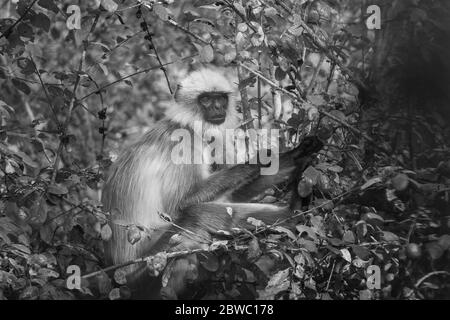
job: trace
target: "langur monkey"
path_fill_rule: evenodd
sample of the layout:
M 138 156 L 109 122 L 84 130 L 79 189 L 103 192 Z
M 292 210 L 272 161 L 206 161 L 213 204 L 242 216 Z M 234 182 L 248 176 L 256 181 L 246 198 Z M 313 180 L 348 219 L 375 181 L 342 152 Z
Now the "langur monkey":
M 102 196 L 103 207 L 113 215 L 112 220 L 117 219 L 132 225 L 143 225 L 151 231 L 151 235 L 133 244 L 127 241 L 127 227 L 111 222 L 112 238 L 105 243 L 105 254 L 108 263 L 117 265 L 144 256 L 168 249 L 170 237 L 177 233 L 183 239 L 175 246 L 178 250 L 198 247 L 219 230 L 227 230 L 245 223 L 250 216 L 268 223 L 273 223 L 290 215 L 292 211 L 287 207 L 245 202 L 273 185 L 283 182 L 298 166 L 298 161 L 308 157 L 322 148 L 322 144 L 317 138 L 308 138 L 297 148 L 279 156 L 279 172 L 274 175 L 261 175 L 262 164 L 245 164 L 225 165 L 214 171 L 211 164 L 176 164 L 172 161 L 171 152 L 177 142 L 172 139 L 173 133 L 178 129 L 186 129 L 194 135 L 193 123 L 201 122 L 204 132 L 217 132 L 237 128 L 239 124 L 236 108 L 235 91 L 230 82 L 222 73 L 215 69 L 201 69 L 190 74 L 181 82 L 175 94 L 175 101 L 166 113 L 166 117 L 160 121 L 137 142 L 123 150 L 111 168 Z M 158 298 L 160 286 L 153 280 L 144 280 L 147 276 L 144 267 L 134 265 L 127 270 L 129 286 L 140 285 L 158 291 L 152 298 Z M 172 283 L 167 284 L 176 294 L 183 289 L 182 277 L 174 277 Z M 170 216 L 171 221 L 161 218 L 161 213 Z M 194 145 L 193 153 L 204 152 Z M 202 141 L 202 145 L 206 145 L 207 141 Z

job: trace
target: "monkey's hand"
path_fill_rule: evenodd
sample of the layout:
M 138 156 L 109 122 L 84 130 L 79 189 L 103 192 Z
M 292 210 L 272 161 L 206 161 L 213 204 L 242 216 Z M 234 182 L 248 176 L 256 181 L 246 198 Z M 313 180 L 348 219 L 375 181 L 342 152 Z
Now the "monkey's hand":
M 304 165 L 305 158 L 308 158 L 315 153 L 319 152 L 324 146 L 323 142 L 316 136 L 306 136 L 302 141 L 297 147 L 292 150 L 288 152 L 297 167 Z

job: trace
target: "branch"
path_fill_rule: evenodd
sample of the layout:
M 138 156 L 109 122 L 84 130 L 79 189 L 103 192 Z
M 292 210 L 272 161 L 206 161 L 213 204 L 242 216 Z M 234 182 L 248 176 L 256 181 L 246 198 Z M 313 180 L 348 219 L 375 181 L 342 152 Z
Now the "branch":
M 254 33 L 258 33 L 254 26 L 250 24 L 246 18 L 234 5 L 235 4 L 227 0 L 224 0 L 224 1 L 228 7 L 232 9 L 245 23 Z
M 334 56 L 334 55 L 327 47 L 326 42 L 319 38 L 311 28 L 300 18 L 300 24 L 306 32 L 316 46 L 323 51 L 326 56 L 341 69 L 341 71 L 345 74 L 351 79 L 359 86 L 364 89 L 367 89 L 367 87 L 363 81 L 346 67 L 338 58 Z M 282 1 L 278 0 L 274 0 L 277 5 L 278 5 L 290 15 L 292 16 L 291 9 Z
M 38 0 L 34 0 L 26 9 L 24 13 L 18 19 L 15 23 L 8 28 L 5 32 L 0 35 L 0 39 L 4 37 L 4 36 L 8 37 L 9 35 L 9 34 L 12 30 L 19 22 L 23 20 L 23 19 L 31 9 Z
M 208 41 L 206 41 L 199 36 L 193 33 L 189 30 L 186 28 L 181 26 L 175 21 L 171 18 L 164 22 L 166 22 L 178 29 L 189 35 L 193 37 L 198 41 L 203 43 L 207 45 L 210 44 Z
M 147 34 L 148 40 L 150 43 L 153 50 L 154 51 L 161 70 L 163 71 L 167 84 L 170 94 L 173 95 L 173 93 L 169 79 L 167 73 L 167 69 L 164 67 L 152 38 L 152 34 L 150 33 L 148 29 L 148 25 L 145 19 L 144 15 L 142 15 L 142 19 L 145 24 L 145 30 Z
M 73 90 L 68 112 L 62 131 L 57 151 L 55 162 L 53 168 L 51 182 L 52 185 L 55 181 L 58 168 L 61 157 L 62 149 L 64 145 L 64 142 L 68 127 L 75 104 L 76 100 L 76 91 L 78 87 L 80 79 L 80 75 L 82 71 L 87 49 L 89 42 L 88 40 L 90 35 L 93 31 L 99 19 L 100 15 L 98 12 L 94 19 L 94 21 L 89 32 L 86 36 L 86 38 L 83 43 L 83 51 L 80 60 L 76 78 Z
M 79 99 L 79 101 L 81 101 L 95 94 L 99 93 L 105 89 L 113 85 L 123 81 L 127 79 L 136 75 L 158 69 L 161 67 L 159 66 L 154 66 L 156 67 L 151 67 L 138 71 L 107 84 L 88 94 Z M 185 57 L 166 63 L 162 64 L 162 66 L 166 66 L 175 63 L 189 59 L 198 55 L 199 54 L 195 54 L 190 56 Z
M 450 276 L 450 272 L 444 271 L 436 271 L 429 273 L 418 280 L 415 285 L 415 288 L 418 288 L 422 283 L 424 281 L 430 277 L 436 275 L 445 275 Z
M 330 118 L 340 124 L 344 126 L 373 144 L 382 150 L 386 152 L 386 150 L 382 149 L 375 141 L 366 134 L 343 120 L 342 120 L 326 111 L 319 109 L 318 108 L 318 112 Z M 253 70 L 242 63 L 238 62 L 239 65 L 263 80 L 277 90 L 281 91 L 295 100 L 299 100 L 301 102 L 308 102 L 304 100 L 291 92 L 277 85 L 272 81 L 268 79 L 262 75 L 258 72 Z
M 44 83 L 41 77 L 41 75 L 34 60 L 31 55 L 29 56 L 35 70 L 35 72 L 37 75 L 39 79 L 39 81 L 42 87 L 46 97 L 48 103 L 55 119 L 56 124 L 59 126 L 60 126 L 59 120 L 58 120 L 56 112 L 48 93 Z

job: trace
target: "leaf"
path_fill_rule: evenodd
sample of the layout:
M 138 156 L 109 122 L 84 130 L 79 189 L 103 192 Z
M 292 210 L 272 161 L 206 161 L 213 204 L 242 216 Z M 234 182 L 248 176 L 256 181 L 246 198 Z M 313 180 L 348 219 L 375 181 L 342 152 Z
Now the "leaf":
M 140 241 L 141 237 L 141 231 L 135 225 L 131 225 L 128 229 L 127 234 L 127 239 L 129 243 L 133 245 L 139 241 Z
M 352 249 L 354 253 L 354 254 L 363 260 L 367 260 L 370 256 L 370 251 L 366 248 L 362 246 L 354 245 L 353 244 Z
M 68 189 L 65 186 L 61 185 L 53 184 L 54 185 L 50 185 L 47 190 L 49 193 L 57 195 L 63 195 L 68 193 Z
M 169 15 L 166 8 L 163 5 L 159 4 L 154 4 L 153 7 L 153 11 L 158 17 L 159 18 L 164 21 L 167 21 L 169 17 Z
M 378 183 L 382 182 L 382 178 L 380 177 L 375 177 L 371 179 L 370 179 L 361 186 L 361 190 L 364 190 L 377 183 Z
M 343 168 L 337 165 L 332 165 L 334 166 L 330 166 L 329 165 L 328 170 L 336 173 L 339 173 L 343 171 Z
M 209 63 L 213 61 L 214 57 L 214 51 L 211 45 L 207 45 L 203 47 L 199 50 L 200 58 L 200 60 L 205 63 Z
M 407 175 L 402 173 L 398 174 L 391 180 L 393 186 L 397 191 L 401 191 L 405 190 L 408 186 L 409 182 L 409 179 Z
M 275 79 L 279 81 L 285 80 L 284 79 L 286 76 L 286 72 L 284 71 L 279 67 L 277 67 L 275 71 Z
M 38 5 L 44 8 L 54 12 L 54 13 L 58 13 L 59 11 L 58 7 L 54 2 L 53 0 L 39 0 L 38 3 Z
M 272 228 L 272 229 L 278 232 L 286 234 L 290 239 L 294 240 L 298 239 L 297 238 L 292 231 L 284 227 L 280 226 L 276 226 Z
M 216 255 L 214 254 L 207 254 L 205 260 L 200 261 L 201 265 L 207 270 L 211 272 L 216 272 L 219 268 L 219 261 Z
M 366 235 L 368 230 L 367 229 L 367 223 L 364 221 L 360 220 L 355 224 L 357 236 L 360 240 L 364 238 Z
M 312 184 L 309 180 L 305 179 L 303 179 L 298 183 L 297 190 L 297 191 L 300 197 L 304 198 L 308 196 L 312 193 Z
M 387 231 L 383 231 L 381 236 L 382 240 L 386 241 L 387 242 L 397 243 L 399 241 L 399 237 L 395 234 L 391 232 Z
M 35 72 L 35 68 L 34 65 L 30 59 L 26 58 L 20 58 L 17 60 L 17 64 L 21 70 L 21 73 L 28 75 L 32 74 Z
M 29 86 L 22 81 L 15 78 L 13 78 L 12 81 L 13 85 L 19 90 L 26 94 L 26 95 L 30 94 L 31 90 L 30 90 Z
M 264 10 L 264 14 L 269 17 L 273 17 L 277 15 L 278 12 L 277 11 L 274 7 L 266 7 Z
M 369 224 L 376 226 L 382 225 L 384 223 L 384 219 L 380 216 L 377 214 L 371 212 L 367 212 L 369 213 L 364 214 L 361 219 Z
M 318 252 L 317 246 L 316 245 L 314 241 L 309 240 L 301 238 L 300 237 L 297 241 L 297 242 L 301 247 L 305 248 L 308 252 L 312 252 L 314 253 Z
M 303 176 L 306 178 L 311 180 L 313 185 L 314 185 L 317 183 L 319 176 L 320 178 L 320 173 L 318 170 L 311 166 L 310 166 L 303 172 Z
M 443 235 L 438 239 L 438 243 L 443 249 L 444 250 L 448 250 L 450 247 L 450 235 Z
M 102 7 L 108 11 L 108 12 L 112 12 L 116 11 L 118 7 L 117 3 L 116 3 L 112 0 L 102 0 L 101 3 Z
M 120 297 L 120 288 L 114 288 L 109 292 L 108 296 L 110 300 L 116 300 L 120 299 L 121 295 Z
M 311 228 L 307 226 L 303 225 L 297 225 L 296 228 L 298 230 L 300 237 L 308 237 L 314 240 L 314 241 L 317 240 L 317 237 L 314 230 Z
M 440 258 L 443 254 L 444 253 L 444 249 L 437 243 L 439 242 L 430 242 L 425 245 L 425 248 L 432 260 L 436 260 Z
M 247 43 L 246 37 L 245 37 L 244 33 L 240 32 L 237 32 L 236 37 L 235 35 L 235 40 L 237 48 L 243 48 Z
M 248 28 L 246 23 L 239 23 L 237 27 L 238 31 L 241 32 L 246 32 Z
M 127 274 L 125 269 L 123 268 L 115 270 L 114 275 L 114 279 L 117 284 L 122 285 L 126 284 L 127 282 L 126 276 Z
M 19 300 L 37 300 L 39 296 L 39 290 L 37 287 L 33 286 L 29 286 L 24 289 L 19 296 Z
M 343 237 L 343 241 L 349 243 L 355 243 L 355 238 L 354 234 L 351 230 L 347 230 L 344 234 Z
M 112 237 L 112 232 L 111 227 L 107 224 L 106 224 L 102 227 L 101 232 L 101 236 L 102 240 L 107 241 Z
M 266 287 L 266 290 L 268 290 L 274 295 L 289 288 L 290 278 L 290 268 L 286 268 L 288 269 L 282 270 L 273 275 L 269 281 Z
M 46 15 L 42 13 L 38 13 L 38 14 L 33 15 L 30 20 L 31 24 L 36 27 L 41 29 L 47 32 L 50 30 L 50 20 Z
M 59 273 L 51 269 L 47 268 L 41 268 L 38 270 L 38 274 L 40 277 L 47 278 L 58 278 L 60 276 Z
M 236 2 L 235 1 L 234 6 L 239 13 L 244 17 L 246 17 L 246 14 L 245 9 L 240 3 Z
M 344 248 L 340 250 L 342 258 L 348 262 L 350 263 L 352 262 L 351 255 L 349 251 L 349 250 Z
M 256 227 L 262 227 L 266 224 L 260 220 L 256 219 L 252 217 L 248 217 L 247 220 L 247 222 Z
M 247 258 L 251 261 L 253 261 L 257 259 L 262 253 L 261 249 L 260 248 L 259 243 L 257 238 L 253 238 L 249 243 L 248 247 Z

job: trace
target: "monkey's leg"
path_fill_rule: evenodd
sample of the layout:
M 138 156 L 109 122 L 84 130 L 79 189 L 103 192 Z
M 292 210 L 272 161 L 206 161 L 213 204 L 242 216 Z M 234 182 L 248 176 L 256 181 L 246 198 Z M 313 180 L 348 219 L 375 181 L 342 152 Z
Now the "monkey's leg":
M 255 227 L 245 221 L 250 217 L 260 220 L 268 224 L 272 224 L 278 222 L 291 216 L 291 210 L 287 207 L 278 207 L 273 205 L 245 203 L 228 203 L 210 202 L 193 205 L 184 209 L 180 217 L 173 222 L 173 226 L 168 231 L 165 237 L 161 238 L 153 249 L 157 251 L 175 251 L 190 250 L 199 248 L 203 248 L 207 249 L 211 242 L 211 234 L 220 234 L 220 231 L 228 231 L 233 227 Z M 196 255 L 189 255 L 175 260 L 168 264 L 165 278 L 168 279 L 166 286 L 161 289 L 161 296 L 164 298 L 175 299 L 186 293 L 186 289 L 190 283 L 202 281 L 202 273 L 198 266 L 195 259 Z M 175 241 L 168 241 L 175 234 L 177 234 Z

